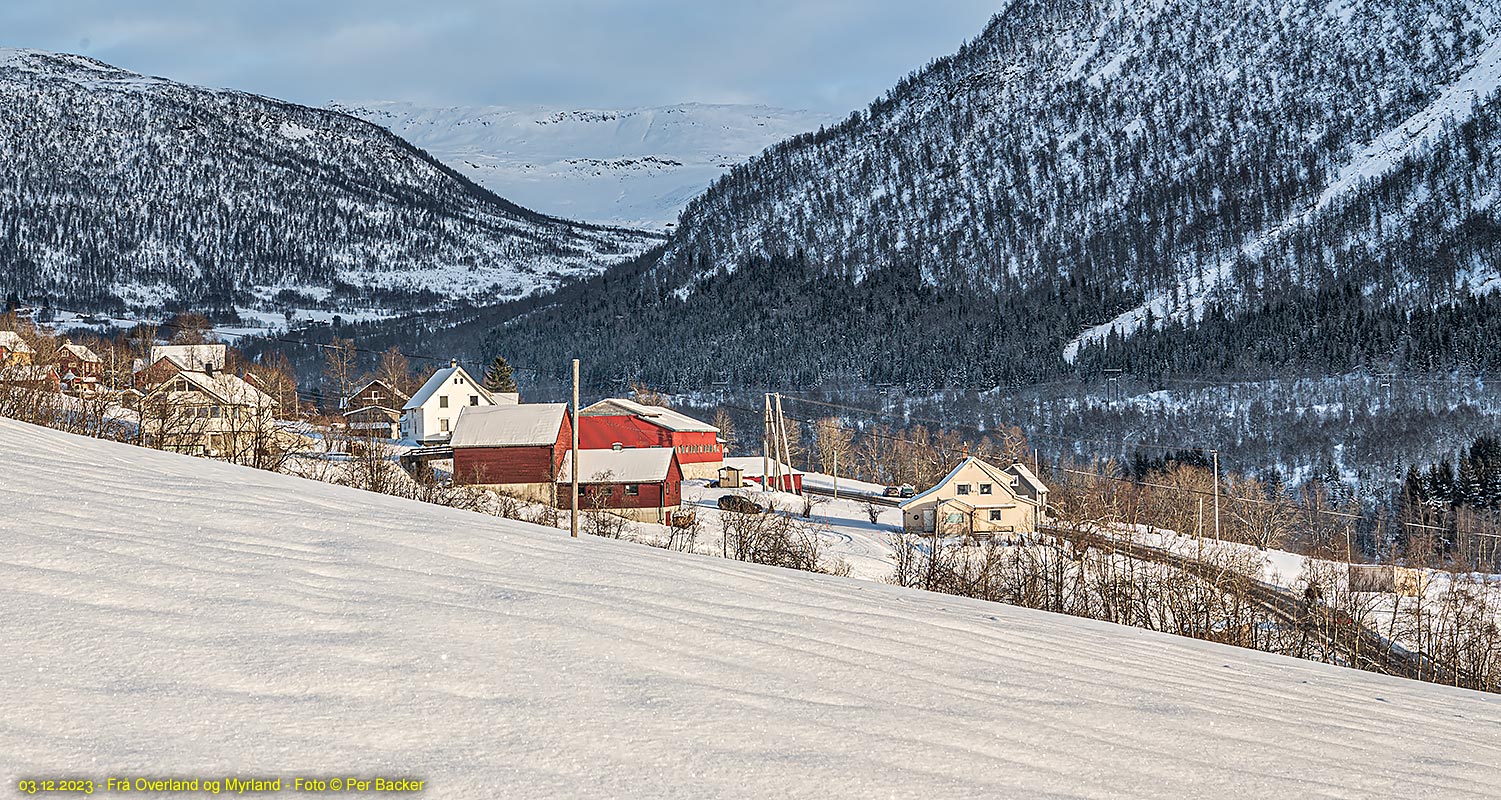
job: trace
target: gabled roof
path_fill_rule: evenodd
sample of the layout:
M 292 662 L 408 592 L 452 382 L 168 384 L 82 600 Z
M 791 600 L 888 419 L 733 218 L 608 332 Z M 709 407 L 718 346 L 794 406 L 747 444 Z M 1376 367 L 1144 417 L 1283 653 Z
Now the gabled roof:
M 353 391 L 348 395 L 351 399 L 363 393 L 373 386 L 377 384 L 392 394 L 393 398 L 398 398 L 404 402 L 409 399 L 407 395 L 394 387 L 389 383 L 382 379 L 376 378 L 368 381 Z
M 942 479 L 929 489 L 901 502 L 898 507 L 906 507 L 932 495 L 953 481 L 965 467 L 973 465 L 979 468 L 997 482 L 1010 487 L 1014 485 L 1018 477 L 976 457 L 970 456 L 965 458 L 957 465 Z
M 13 331 L 0 331 L 0 346 L 13 352 L 27 354 L 34 353 L 34 351 L 19 334 Z
M 402 410 L 411 410 L 420 408 L 443 386 L 456 376 L 461 376 L 486 399 L 493 402 L 493 397 L 460 366 L 454 365 L 447 368 L 438 369 L 407 401 L 403 406 Z
M 1007 467 L 1006 471 L 1015 474 L 1023 482 L 1031 484 L 1038 494 L 1043 494 L 1049 491 L 1048 487 L 1029 469 L 1023 464 L 1019 462 Z
M 449 443 L 453 447 L 499 447 L 552 445 L 556 442 L 566 415 L 567 405 L 562 403 L 476 406 L 462 407 Z
M 612 450 L 579 450 L 580 483 L 656 483 L 664 481 L 669 477 L 671 465 L 675 456 L 672 448 L 661 447 Z M 558 479 L 559 483 L 572 481 L 572 451 L 565 456 Z
M 212 375 L 202 372 L 184 370 L 178 373 L 171 379 L 159 385 L 148 394 L 169 393 L 176 379 L 180 378 L 190 384 L 225 404 L 264 407 L 278 406 L 275 400 L 238 376 L 228 373 L 216 373 Z
M 158 345 L 151 348 L 147 364 L 154 364 L 164 358 L 168 359 L 183 369 L 197 371 L 209 367 L 219 371 L 224 368 L 227 357 L 227 346 L 223 344 L 192 344 L 188 345 Z
M 611 398 L 600 401 L 580 411 L 580 416 L 634 416 L 671 431 L 684 432 L 718 432 L 718 428 L 668 408 L 645 405 L 631 400 Z
M 61 344 L 61 349 L 71 353 L 84 363 L 102 363 L 101 358 L 86 346 L 70 343 Z

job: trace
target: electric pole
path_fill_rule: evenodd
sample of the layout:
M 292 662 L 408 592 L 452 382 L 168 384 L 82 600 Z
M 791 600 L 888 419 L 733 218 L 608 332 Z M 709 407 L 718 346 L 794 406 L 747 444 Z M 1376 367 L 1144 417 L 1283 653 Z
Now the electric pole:
M 1218 455 L 1217 450 L 1212 450 L 1213 459 L 1214 481 L 1214 526 L 1216 542 L 1220 541 L 1221 532 L 1220 525 L 1220 475 Z

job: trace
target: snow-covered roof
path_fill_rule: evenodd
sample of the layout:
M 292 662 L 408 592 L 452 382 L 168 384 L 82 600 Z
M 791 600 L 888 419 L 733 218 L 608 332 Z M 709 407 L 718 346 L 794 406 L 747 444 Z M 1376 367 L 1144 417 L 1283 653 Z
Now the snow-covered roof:
M 154 364 L 164 358 L 169 359 L 184 370 L 202 370 L 207 367 L 217 370 L 224 368 L 227 356 L 227 347 L 223 344 L 191 344 L 189 345 L 167 345 L 153 346 L 150 351 L 149 364 Z
M 173 379 L 180 378 L 224 403 L 232 405 L 267 407 L 279 405 L 275 400 L 248 382 L 230 373 L 216 373 L 211 375 L 203 372 L 185 370 L 178 373 Z M 172 392 L 173 381 L 168 381 L 155 388 L 151 394 Z
M 974 456 L 967 456 L 942 479 L 929 489 L 903 501 L 899 505 L 903 507 L 913 504 L 936 493 L 955 479 L 960 471 L 973 464 L 989 475 L 997 482 L 1009 487 L 1014 485 L 1018 477 Z M 1040 481 L 1036 485 L 1041 486 Z
M 102 363 L 101 358 L 89 348 L 85 346 L 72 343 L 66 343 L 61 345 L 61 349 L 71 353 L 84 363 Z
M 468 387 L 477 391 L 488 400 L 494 402 L 489 393 L 460 366 L 456 365 L 440 369 L 433 374 L 407 401 L 403 406 L 403 410 L 411 410 L 421 408 L 442 387 L 447 384 L 455 377 L 460 377 L 467 382 Z
M 581 466 L 580 483 L 602 482 L 615 483 L 654 483 L 667 480 L 674 454 L 673 448 L 664 447 L 630 448 L 618 450 L 581 450 L 579 457 Z M 558 482 L 572 482 L 572 460 L 570 451 L 565 457 Z
M 598 402 L 581 410 L 579 416 L 633 416 L 643 419 L 668 430 L 682 432 L 718 432 L 718 428 L 669 408 L 645 405 L 628 399 L 609 398 Z
M 758 456 L 747 456 L 743 457 L 726 457 L 722 465 L 739 469 L 743 477 L 761 477 L 763 473 L 763 459 Z M 781 475 L 800 475 L 805 473 L 785 464 L 781 464 Z
M 350 398 L 356 397 L 365 392 L 373 386 L 377 384 L 393 395 L 393 399 L 399 399 L 404 402 L 408 399 L 407 395 L 396 388 L 385 380 L 379 378 L 375 378 L 367 381 L 349 394 Z
M 567 410 L 567 405 L 562 403 L 537 404 L 471 406 L 462 408 L 454 428 L 450 442 L 454 448 L 473 447 L 539 446 L 555 444 Z
M 1048 487 L 1029 469 L 1023 464 L 1019 462 L 1008 467 L 1005 471 L 1014 474 L 1024 482 L 1031 484 L 1036 492 L 1040 494 L 1049 492 Z
M 18 333 L 12 331 L 0 331 L 0 346 L 12 352 L 29 354 L 35 352 Z
M 0 383 L 9 382 L 34 382 L 57 378 L 57 371 L 54 365 L 25 365 L 0 368 Z

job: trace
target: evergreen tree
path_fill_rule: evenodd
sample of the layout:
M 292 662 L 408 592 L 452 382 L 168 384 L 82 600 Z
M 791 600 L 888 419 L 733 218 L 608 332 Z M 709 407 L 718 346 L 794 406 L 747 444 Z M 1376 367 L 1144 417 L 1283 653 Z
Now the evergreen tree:
M 486 372 L 483 385 L 486 390 L 495 393 L 517 393 L 517 386 L 513 376 L 513 369 L 502 355 L 496 355 Z

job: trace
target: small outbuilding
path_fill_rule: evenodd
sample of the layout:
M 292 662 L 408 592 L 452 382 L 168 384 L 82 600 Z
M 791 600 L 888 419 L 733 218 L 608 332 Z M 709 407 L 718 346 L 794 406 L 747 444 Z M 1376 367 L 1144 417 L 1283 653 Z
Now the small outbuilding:
M 681 506 L 681 485 L 683 474 L 672 448 L 653 447 L 579 451 L 580 509 L 585 510 L 601 510 L 639 521 L 669 524 L 673 514 Z M 557 508 L 571 509 L 572 453 L 565 453 L 558 479 Z
M 739 469 L 742 481 L 748 481 L 765 486 L 768 481 L 763 479 L 763 471 L 768 467 L 772 470 L 771 488 L 796 494 L 803 494 L 803 472 L 788 465 L 773 461 L 769 464 L 761 457 L 733 457 L 725 459 L 725 466 Z
M 462 408 L 450 442 L 453 449 L 454 481 L 459 484 L 488 486 L 524 499 L 552 503 L 557 477 L 571 443 L 572 429 L 567 405 L 562 403 L 544 404 L 480 405 Z

